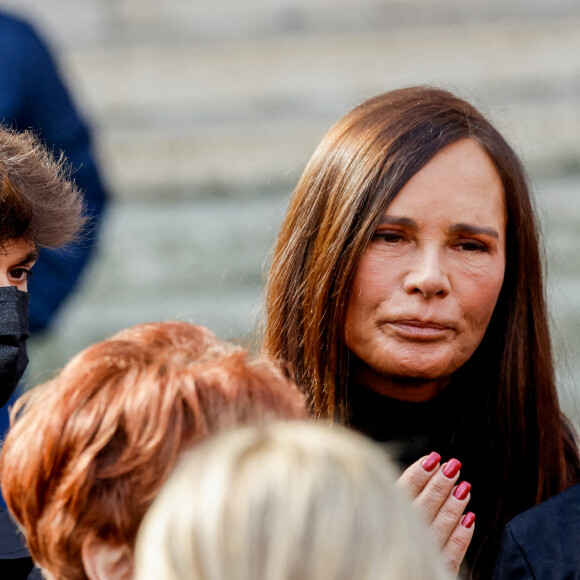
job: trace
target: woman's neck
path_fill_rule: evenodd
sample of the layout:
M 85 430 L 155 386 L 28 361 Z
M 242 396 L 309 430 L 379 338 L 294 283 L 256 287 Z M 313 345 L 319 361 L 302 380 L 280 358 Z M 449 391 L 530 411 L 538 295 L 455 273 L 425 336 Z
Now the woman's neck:
M 379 394 L 396 400 L 412 402 L 423 402 L 431 400 L 438 396 L 445 388 L 449 383 L 452 378 L 448 376 L 437 379 L 428 379 L 412 377 L 387 377 L 376 372 L 368 367 L 365 366 L 356 370 L 353 377 L 355 382 L 370 389 Z

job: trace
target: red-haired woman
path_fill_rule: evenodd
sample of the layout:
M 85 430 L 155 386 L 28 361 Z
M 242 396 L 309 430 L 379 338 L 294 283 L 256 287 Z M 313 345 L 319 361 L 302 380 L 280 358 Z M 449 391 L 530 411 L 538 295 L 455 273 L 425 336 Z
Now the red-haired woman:
M 411 87 L 372 97 L 345 115 L 326 135 L 314 153 L 297 186 L 278 237 L 268 281 L 264 351 L 287 364 L 307 397 L 313 416 L 331 418 L 389 444 L 403 465 L 412 465 L 401 481 L 416 497 L 454 567 L 463 548 L 450 554 L 458 540 L 465 547 L 470 539 L 461 526 L 473 529 L 473 514 L 461 520 L 466 501 L 477 515 L 477 526 L 467 556 L 474 578 L 490 579 L 502 529 L 513 516 L 580 481 L 580 461 L 571 428 L 561 413 L 556 390 L 536 221 L 524 170 L 516 154 L 492 124 L 470 104 L 446 91 L 429 87 Z
M 134 543 L 141 520 L 183 451 L 204 440 L 212 433 L 243 424 L 264 422 L 271 418 L 302 419 L 306 417 L 303 395 L 266 359 L 249 360 L 245 350 L 217 340 L 208 329 L 183 322 L 140 324 L 86 349 L 71 360 L 55 378 L 29 391 L 18 400 L 10 418 L 14 421 L 3 448 L 0 468 L 3 493 L 10 511 L 23 530 L 31 554 L 48 578 L 63 580 L 118 580 L 132 577 Z

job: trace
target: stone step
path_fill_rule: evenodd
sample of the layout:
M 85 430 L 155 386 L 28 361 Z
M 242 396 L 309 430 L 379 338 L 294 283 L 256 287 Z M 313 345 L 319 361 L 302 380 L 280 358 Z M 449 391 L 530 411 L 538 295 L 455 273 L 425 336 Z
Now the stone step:
M 185 0 L 111 0 L 99 2 L 92 0 L 3 0 L 3 6 L 33 18 L 46 29 L 60 48 L 75 48 L 98 45 L 121 46 L 182 43 L 194 43 L 219 42 L 232 39 L 269 38 L 281 35 L 296 35 L 303 36 L 358 32 L 389 31 L 422 27 L 460 27 L 466 24 L 482 23 L 547 21 L 579 17 L 580 9 L 576 0 L 509 0 L 488 0 L 484 2 L 467 2 L 461 0 L 338 0 L 313 2 L 306 0 L 213 0 L 209 2 Z
M 220 192 L 235 195 L 268 190 L 268 184 L 291 187 L 320 138 L 341 115 L 366 97 L 400 86 L 427 83 L 445 86 L 478 103 L 494 117 L 537 174 L 578 171 L 580 160 L 580 58 L 580 5 L 570 0 L 557 0 L 551 3 L 516 0 L 507 4 L 498 0 L 466 6 L 461 0 L 425 1 L 336 0 L 336 4 L 254 0 L 241 3 L 228 0 L 209 2 L 134 0 L 107 2 L 56 0 L 53 13 L 40 0 L 19 0 L 20 10 L 31 9 L 40 21 L 63 27 L 61 61 L 82 106 L 95 127 L 103 161 L 113 192 L 125 198 L 155 199 L 160 193 L 177 198 Z M 191 32 L 178 34 L 171 28 L 183 25 L 207 30 L 206 36 Z M 74 31 L 85 31 L 89 42 L 65 44 Z M 136 36 L 135 29 L 148 30 L 156 24 L 156 34 Z M 283 24 L 284 18 L 303 22 L 293 28 Z
M 441 85 L 456 91 L 488 111 L 537 172 L 578 170 L 580 160 L 580 66 L 580 19 L 568 21 L 463 26 L 456 29 L 399 30 L 388 34 L 354 34 L 331 37 L 283 38 L 205 45 L 92 50 L 67 55 L 66 65 L 93 119 L 98 119 L 103 156 L 120 195 L 147 195 L 161 187 L 188 192 L 187 188 L 257 187 L 261 183 L 280 180 L 304 165 L 321 136 L 341 115 L 364 98 L 395 87 L 421 83 Z
M 263 41 L 232 42 L 206 46 L 139 47 L 124 49 L 106 48 L 65 54 L 63 58 L 78 90 L 94 114 L 102 117 L 103 128 L 142 126 L 149 118 L 155 127 L 183 125 L 181 112 L 189 110 L 186 121 L 194 121 L 212 113 L 224 114 L 227 123 L 237 111 L 245 116 L 248 111 L 271 113 L 275 105 L 282 110 L 294 104 L 295 111 L 316 112 L 339 109 L 347 98 L 351 100 L 401 85 L 439 82 L 472 92 L 476 97 L 507 101 L 513 96 L 520 101 L 545 103 L 553 99 L 577 99 L 580 92 L 580 63 L 576 56 L 580 47 L 580 17 L 574 20 L 545 23 L 512 23 L 490 26 L 474 25 L 451 29 L 400 30 L 389 34 L 348 34 L 331 37 L 279 38 Z M 331 100 L 325 106 L 320 99 Z
M 269 191 L 274 187 L 292 190 L 316 145 L 335 120 L 321 116 L 310 122 L 306 119 L 265 121 L 249 127 L 233 126 L 226 132 L 200 130 L 197 135 L 175 135 L 141 132 L 102 136 L 102 155 L 115 186 L 116 193 L 123 198 L 156 199 L 161 196 L 177 199 L 199 196 L 225 195 L 231 197 L 251 195 Z M 533 104 L 522 104 L 494 112 L 498 126 L 521 154 L 531 174 L 535 176 L 574 173 L 580 169 L 580 106 L 573 103 L 564 103 L 550 107 Z

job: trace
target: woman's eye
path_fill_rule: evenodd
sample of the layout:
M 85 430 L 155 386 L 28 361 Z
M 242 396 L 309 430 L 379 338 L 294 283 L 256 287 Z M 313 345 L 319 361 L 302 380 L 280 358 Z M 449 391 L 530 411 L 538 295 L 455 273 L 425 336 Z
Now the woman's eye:
M 457 244 L 457 246 L 460 250 L 468 252 L 488 252 L 488 247 L 481 242 L 470 240 L 468 241 L 463 241 Z
M 403 235 L 398 232 L 384 231 L 379 231 L 374 234 L 373 239 L 377 240 L 381 240 L 390 244 L 395 244 L 400 242 L 404 240 Z

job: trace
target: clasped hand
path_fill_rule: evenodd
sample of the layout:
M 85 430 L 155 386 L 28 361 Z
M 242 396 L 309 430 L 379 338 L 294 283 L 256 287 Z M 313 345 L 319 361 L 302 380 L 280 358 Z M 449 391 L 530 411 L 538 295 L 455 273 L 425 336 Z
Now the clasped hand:
M 465 481 L 458 482 L 462 464 L 456 459 L 451 459 L 442 465 L 440 455 L 435 452 L 423 457 L 406 469 L 396 483 L 410 496 L 412 502 L 428 525 L 441 549 L 444 560 L 451 572 L 457 575 L 462 561 L 473 536 L 475 515 L 471 511 L 464 515 L 464 511 L 471 497 L 471 485 Z

